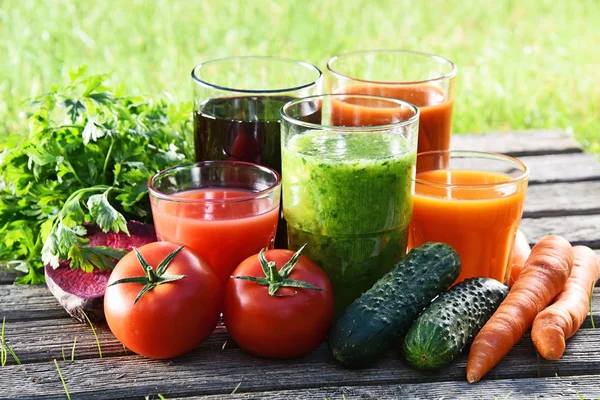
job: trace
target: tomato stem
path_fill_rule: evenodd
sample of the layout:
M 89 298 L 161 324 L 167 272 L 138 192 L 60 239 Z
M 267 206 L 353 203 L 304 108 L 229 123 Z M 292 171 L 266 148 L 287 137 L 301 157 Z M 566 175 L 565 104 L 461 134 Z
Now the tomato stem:
M 107 286 L 112 286 L 117 284 L 132 283 L 143 284 L 144 286 L 139 293 L 134 301 L 134 305 L 147 292 L 153 289 L 158 285 L 179 280 L 185 278 L 187 275 L 169 275 L 165 274 L 167 268 L 170 263 L 175 257 L 185 246 L 180 246 L 164 258 L 160 263 L 155 270 L 153 268 L 136 248 L 133 249 L 140 264 L 145 274 L 144 276 L 131 277 L 118 280 Z
M 154 283 L 159 279 L 151 266 L 150 268 L 146 269 L 146 274 L 150 282 Z
M 267 260 L 265 256 L 266 249 L 262 248 L 258 255 L 259 262 L 265 276 L 264 277 L 242 276 L 231 276 L 231 278 L 246 280 L 251 281 L 264 286 L 268 286 L 268 293 L 272 296 L 287 296 L 276 293 L 282 287 L 291 287 L 315 290 L 323 290 L 306 282 L 289 278 L 289 276 L 297 263 L 306 244 L 304 244 L 287 262 L 278 270 L 275 262 Z
M 269 281 L 272 282 L 279 282 L 283 279 L 282 278 L 278 271 L 275 263 L 271 262 L 269 265 Z

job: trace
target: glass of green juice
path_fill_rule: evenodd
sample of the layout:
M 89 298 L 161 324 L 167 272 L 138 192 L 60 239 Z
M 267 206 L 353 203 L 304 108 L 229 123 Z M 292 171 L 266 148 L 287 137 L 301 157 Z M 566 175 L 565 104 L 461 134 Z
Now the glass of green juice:
M 408 227 L 412 216 L 419 113 L 418 107 L 404 101 L 380 96 L 352 94 L 329 94 L 302 98 L 288 102 L 281 109 L 282 183 L 284 216 L 288 226 L 288 247 L 296 250 L 306 243 L 304 254 L 324 269 L 333 284 L 337 314 L 369 288 L 406 254 Z M 321 115 L 321 123 L 314 123 L 314 114 Z

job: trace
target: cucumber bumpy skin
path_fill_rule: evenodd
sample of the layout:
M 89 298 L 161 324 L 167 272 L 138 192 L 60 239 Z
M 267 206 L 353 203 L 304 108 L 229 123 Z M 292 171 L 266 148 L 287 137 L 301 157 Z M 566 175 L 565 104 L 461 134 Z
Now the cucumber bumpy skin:
M 440 293 L 446 290 L 460 274 L 460 257 L 448 244 L 430 242 L 413 249 L 369 290 L 351 304 L 334 323 L 329 331 L 328 346 L 335 360 L 348 367 L 357 368 L 366 366 L 374 362 L 404 334 L 426 306 Z
M 508 293 L 508 288 L 500 282 L 490 278 L 479 277 L 467 279 L 457 284 L 434 300 L 423 312 L 407 333 L 403 345 L 404 355 L 408 363 L 415 368 L 424 369 L 434 369 L 439 368 L 449 363 L 467 347 L 471 344 L 475 336 L 496 310 Z

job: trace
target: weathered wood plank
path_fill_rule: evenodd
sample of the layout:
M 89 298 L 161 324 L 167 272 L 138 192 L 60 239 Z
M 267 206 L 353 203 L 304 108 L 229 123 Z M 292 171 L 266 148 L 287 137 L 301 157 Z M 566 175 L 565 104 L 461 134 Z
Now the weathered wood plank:
M 584 153 L 578 153 L 576 154 L 565 154 L 553 155 L 520 157 L 519 159 L 525 163 L 530 170 L 530 175 L 529 180 L 530 184 L 568 182 L 581 181 L 600 180 L 600 164 L 596 158 L 592 155 Z
M 69 317 L 65 310 L 59 304 L 49 291 L 46 285 L 0 285 L 0 316 L 5 316 L 9 321 L 28 320 L 40 320 L 54 318 L 65 318 Z
M 580 181 L 589 181 L 600 180 L 600 163 L 593 155 L 584 153 L 529 156 L 518 157 L 530 168 L 529 183 L 532 185 L 544 183 L 575 182 Z
M 383 359 L 372 368 L 357 370 L 344 369 L 331 360 L 324 344 L 308 356 L 294 360 L 267 360 L 254 357 L 239 349 L 215 349 L 215 341 L 208 341 L 187 355 L 169 361 L 149 360 L 134 355 L 61 362 L 60 366 L 70 391 L 75 398 L 105 399 L 110 398 L 135 397 L 160 393 L 167 397 L 229 393 L 242 381 L 243 391 L 265 391 L 312 388 L 327 386 L 407 384 L 426 382 L 464 381 L 466 354 L 447 367 L 436 372 L 424 372 L 411 369 L 399 358 L 398 349 L 388 352 Z M 487 380 L 600 374 L 600 329 L 583 329 L 570 339 L 565 354 L 561 360 L 549 361 L 538 359 L 528 334 L 495 369 L 488 374 Z M 0 387 L 8 388 L 6 396 L 12 398 L 27 398 L 34 395 L 45 397 L 61 396 L 63 390 L 52 362 L 48 361 L 32 364 L 4 366 L 0 375 Z
M 79 323 L 73 319 L 67 318 L 60 319 L 18 321 L 6 320 L 5 331 L 5 339 L 23 363 L 28 363 L 63 359 L 63 353 L 65 358 L 70 360 L 74 346 L 74 359 L 99 358 L 99 349 L 94 335 L 89 325 Z M 105 322 L 94 324 L 100 345 L 103 357 L 119 355 L 132 355 L 114 337 L 108 328 Z
M 543 237 L 551 234 L 563 236 L 573 244 L 582 244 L 594 248 L 600 248 L 600 215 L 596 215 L 582 216 L 549 217 L 541 218 L 526 218 L 521 221 L 521 228 L 527 237 L 530 243 L 533 244 Z
M 50 361 L 54 359 L 63 359 L 63 351 L 66 359 L 70 360 L 74 342 L 76 338 L 74 358 L 78 360 L 82 359 L 99 358 L 98 344 L 89 325 L 79 323 L 73 319 L 67 318 L 60 319 L 17 321 L 6 320 L 5 331 L 5 339 L 23 363 Z M 111 334 L 106 322 L 94 324 L 103 357 L 109 357 L 129 355 L 134 355 L 128 350 Z M 232 340 L 223 327 L 218 327 L 204 344 L 206 348 L 217 353 L 225 349 L 240 348 Z M 594 315 L 600 322 L 600 311 Z M 600 310 L 600 304 L 599 300 L 598 310 Z
M 74 341 L 77 337 L 75 356 L 76 359 L 98 358 L 98 348 L 92 332 L 88 325 L 79 323 L 72 319 L 68 318 L 48 319 L 43 321 L 37 320 L 13 320 L 7 317 L 5 330 L 6 340 L 23 362 L 35 362 L 46 361 L 54 359 L 62 359 L 63 350 L 69 359 Z M 111 334 L 105 323 L 95 324 L 102 352 L 105 357 L 118 356 L 129 354 Z M 230 349 L 239 347 L 230 338 L 223 329 L 218 329 L 208 340 L 206 347 L 215 350 L 222 349 L 226 341 L 225 349 Z M 600 286 L 594 292 L 592 308 L 594 320 L 600 329 Z M 584 324 L 583 328 L 591 328 L 591 322 L 589 317 Z M 0 296 L 0 305 L 5 300 Z M 600 342 L 597 348 L 600 349 Z
M 0 266 L 0 285 L 7 284 L 12 284 L 17 276 L 22 275 L 19 272 L 11 269 L 7 269 L 6 267 Z
M 223 399 L 267 399 L 274 400 L 295 399 L 299 400 L 310 399 L 418 399 L 456 399 L 460 398 L 477 399 L 530 399 L 539 398 L 566 399 L 591 399 L 600 397 L 600 376 L 575 376 L 571 377 L 560 377 L 494 380 L 483 381 L 475 385 L 471 385 L 465 382 L 447 382 L 412 384 L 395 384 L 375 386 L 350 386 L 314 388 L 309 389 L 243 393 L 244 389 L 243 382 L 237 389 L 235 394 L 215 395 L 186 397 L 185 399 L 200 399 L 204 400 Z M 171 400 L 183 400 L 183 398 L 171 398 Z
M 526 217 L 543 217 L 556 216 L 600 214 L 600 181 L 592 181 L 590 182 L 561 183 L 549 184 L 531 185 L 527 190 L 523 216 Z
M 37 320 L 70 318 L 52 295 L 45 285 L 28 286 L 18 285 L 0 285 L 0 317 L 5 316 L 10 322 Z M 581 217 L 575 220 L 576 226 L 563 227 L 562 221 L 571 217 L 564 218 L 523 219 L 521 227 L 527 236 L 531 244 L 535 244 L 541 237 L 551 233 L 564 235 L 568 240 L 575 240 L 588 245 L 592 242 L 592 248 L 599 248 L 596 252 L 600 258 L 600 245 L 594 245 L 594 241 L 600 244 L 600 230 L 591 228 L 593 236 L 586 235 L 582 237 L 577 235 L 578 230 L 585 228 L 586 220 Z M 593 218 L 600 220 L 600 215 Z M 600 311 L 600 304 L 595 308 Z M 589 240 L 590 236 L 595 240 Z
M 451 149 L 497 152 L 517 156 L 533 155 L 554 154 L 574 153 L 582 151 L 580 146 L 575 139 L 569 136 L 563 130 L 529 130 L 523 131 L 481 134 L 468 134 L 454 135 L 452 138 Z

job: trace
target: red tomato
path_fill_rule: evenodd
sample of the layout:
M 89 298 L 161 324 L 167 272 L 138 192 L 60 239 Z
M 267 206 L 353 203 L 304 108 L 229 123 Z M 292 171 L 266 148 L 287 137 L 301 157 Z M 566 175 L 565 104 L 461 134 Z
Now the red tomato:
M 175 281 L 162 283 L 143 294 L 134 305 L 134 301 L 145 285 L 138 283 L 120 283 L 107 287 L 104 302 L 104 308 L 106 320 L 115 337 L 128 348 L 134 352 L 149 358 L 161 359 L 174 357 L 192 350 L 205 340 L 215 328 L 221 311 L 223 289 L 217 277 L 206 261 L 188 248 L 183 248 L 169 264 L 163 276 L 172 275 L 185 275 L 186 277 Z M 144 270 L 134 252 L 130 252 L 120 260 L 111 274 L 108 285 L 120 279 L 134 277 L 144 277 Z M 138 250 L 155 271 L 161 261 L 180 246 L 169 242 L 156 242 L 142 246 Z
M 324 341 L 333 318 L 334 308 L 333 291 L 328 277 L 319 267 L 305 256 L 301 256 L 288 278 L 306 282 L 323 290 L 290 287 L 282 287 L 276 292 L 276 296 L 269 295 L 268 287 L 251 281 L 231 278 L 227 283 L 223 314 L 225 324 L 232 338 L 245 350 L 255 355 L 272 358 L 288 358 L 300 356 L 309 353 Z M 243 261 L 233 272 L 232 276 L 247 276 L 265 278 L 257 254 Z M 275 262 L 278 270 L 294 255 L 294 251 L 274 249 L 265 252 L 266 260 Z

